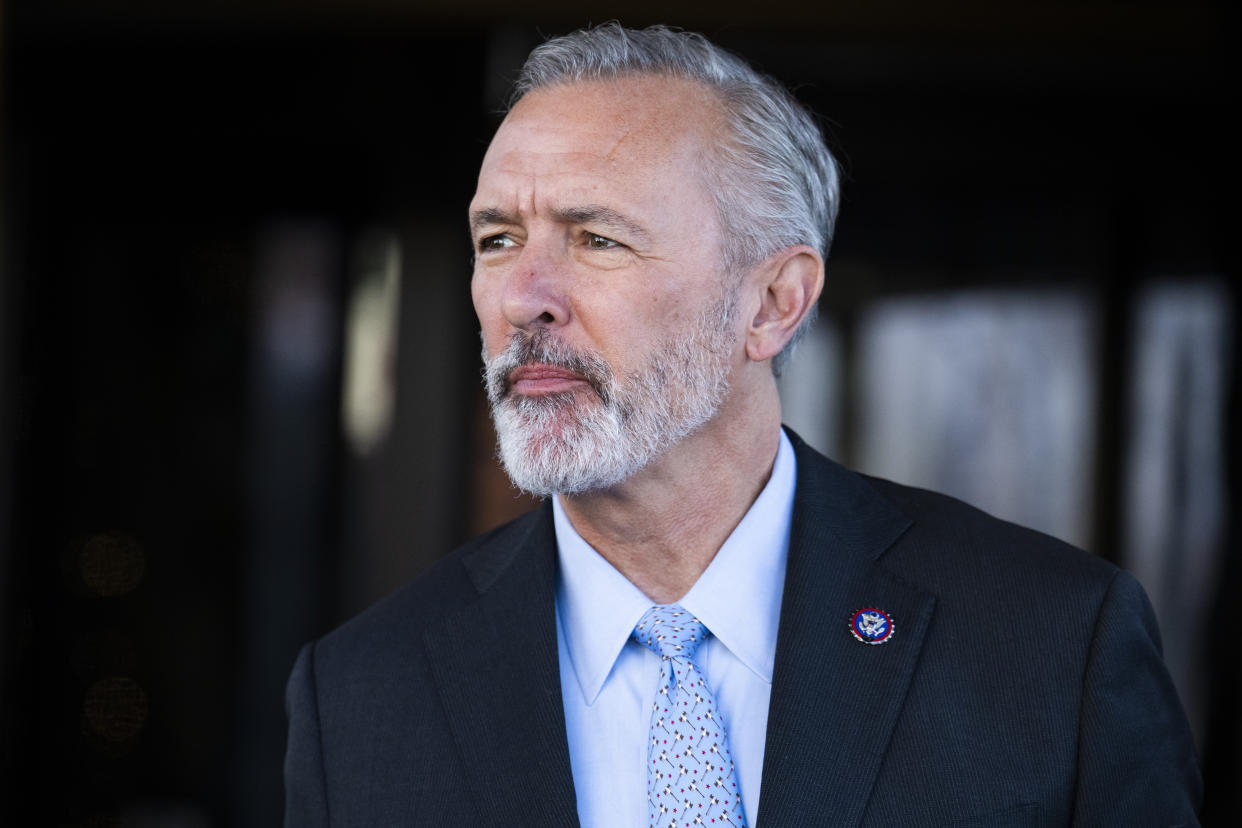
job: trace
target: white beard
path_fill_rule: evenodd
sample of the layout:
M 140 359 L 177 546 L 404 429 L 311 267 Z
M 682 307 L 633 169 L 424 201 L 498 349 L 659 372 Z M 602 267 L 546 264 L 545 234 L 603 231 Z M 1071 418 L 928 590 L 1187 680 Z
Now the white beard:
M 515 332 L 506 351 L 489 361 L 484 348 L 485 378 L 502 462 L 514 485 L 534 495 L 574 494 L 611 488 L 629 477 L 715 416 L 728 391 L 729 362 L 733 345 L 733 323 L 737 314 L 736 291 L 726 289 L 725 297 L 711 306 L 686 333 L 655 353 L 646 363 L 618 381 L 608 363 L 593 352 L 577 352 L 555 339 L 546 328 Z M 569 369 L 585 379 L 592 389 L 528 397 L 510 394 L 508 375 L 525 363 L 543 363 Z

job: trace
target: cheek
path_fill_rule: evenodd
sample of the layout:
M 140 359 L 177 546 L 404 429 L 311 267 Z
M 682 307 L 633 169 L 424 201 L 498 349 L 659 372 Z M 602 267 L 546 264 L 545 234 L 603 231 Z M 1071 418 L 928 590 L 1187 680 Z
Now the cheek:
M 503 322 L 500 305 L 499 292 L 496 288 L 495 282 L 476 273 L 471 282 L 471 298 L 474 309 L 481 326 L 485 331 L 490 327 L 494 327 L 498 320 Z
M 576 304 L 577 316 L 589 330 L 592 336 L 620 348 L 641 351 L 653 341 L 658 341 L 694 317 L 692 302 L 674 277 L 661 281 L 659 288 L 616 290 L 608 292 L 585 292 Z
M 477 278 L 472 279 L 471 288 L 471 297 L 482 337 L 482 344 L 489 358 L 494 357 L 503 344 L 504 320 L 497 303 L 493 298 L 490 291 L 484 290 L 481 284 L 481 280 Z
M 476 271 L 472 276 L 470 287 L 471 297 L 476 314 L 482 323 L 485 317 L 486 311 L 485 303 L 487 297 L 483 289 L 482 280 Z

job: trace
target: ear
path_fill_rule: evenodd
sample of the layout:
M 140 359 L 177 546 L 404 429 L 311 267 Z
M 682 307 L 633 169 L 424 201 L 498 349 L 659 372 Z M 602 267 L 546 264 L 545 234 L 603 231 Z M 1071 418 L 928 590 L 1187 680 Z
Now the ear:
M 799 325 L 817 302 L 823 286 L 824 276 L 823 260 L 815 249 L 805 244 L 784 249 L 774 254 L 757 267 L 751 276 L 758 281 L 752 285 L 761 293 L 759 307 L 747 330 L 746 348 L 749 359 L 758 362 L 769 359 L 779 353 L 793 336 Z

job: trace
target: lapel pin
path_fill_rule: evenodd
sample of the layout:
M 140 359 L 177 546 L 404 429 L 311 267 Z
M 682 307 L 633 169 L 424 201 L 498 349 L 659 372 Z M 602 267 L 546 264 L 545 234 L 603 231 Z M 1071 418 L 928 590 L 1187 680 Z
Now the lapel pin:
M 891 617 L 883 611 L 875 608 L 863 608 L 853 614 L 850 624 L 851 632 L 858 641 L 871 645 L 883 644 L 892 638 L 894 627 Z

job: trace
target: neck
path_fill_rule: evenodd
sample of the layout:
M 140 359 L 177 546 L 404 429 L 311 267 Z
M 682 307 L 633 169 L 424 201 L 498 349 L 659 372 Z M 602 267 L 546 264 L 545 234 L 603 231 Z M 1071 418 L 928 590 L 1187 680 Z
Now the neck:
M 675 603 L 688 592 L 757 498 L 770 477 L 779 444 L 780 411 L 773 384 L 772 393 L 758 400 L 729 400 L 713 420 L 668 450 L 649 466 L 612 489 L 571 496 L 559 495 L 567 516 L 583 539 L 657 604 Z

